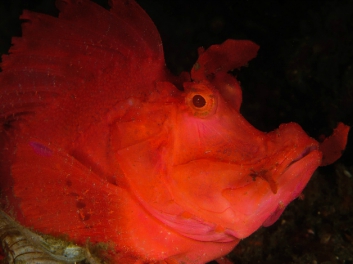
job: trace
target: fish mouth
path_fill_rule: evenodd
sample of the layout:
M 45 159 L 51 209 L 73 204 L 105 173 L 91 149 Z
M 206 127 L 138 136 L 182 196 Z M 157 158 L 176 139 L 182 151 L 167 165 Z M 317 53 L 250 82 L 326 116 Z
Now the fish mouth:
M 318 152 L 318 146 L 316 145 L 311 145 L 306 147 L 305 147 L 303 151 L 291 161 L 290 161 L 281 174 L 282 175 L 287 175 L 287 171 L 288 172 L 292 170 L 299 165 L 299 168 L 303 162 L 304 163 L 309 162 L 310 158 L 311 159 L 315 152 Z M 278 184 L 280 183 L 276 183 L 276 185 Z
M 307 147 L 297 156 L 297 157 L 288 164 L 287 169 L 295 163 L 300 160 L 304 158 L 308 155 L 314 151 L 318 150 L 318 146 L 314 145 L 312 145 Z
M 314 145 L 310 145 L 310 146 L 305 147 L 303 151 L 293 159 L 292 160 L 288 159 L 287 160 L 288 164 L 286 165 L 286 161 L 284 161 L 283 166 L 279 165 L 279 168 L 273 167 L 272 169 L 261 169 L 256 171 L 252 171 L 249 175 L 255 180 L 257 177 L 260 178 L 268 183 L 271 190 L 273 194 L 276 194 L 280 185 L 281 178 L 286 178 L 287 172 L 297 165 L 300 161 L 300 163 L 305 162 L 306 159 L 310 159 L 311 154 L 315 152 L 318 152 L 318 146 Z M 278 173 L 274 173 L 275 171 L 280 172 Z M 283 168 L 281 170 L 280 167 L 281 167 Z
M 293 199 L 297 197 L 303 189 L 310 178 L 312 174 L 319 165 L 321 161 L 321 154 L 318 145 L 310 145 L 303 150 L 298 156 L 289 163 L 285 169 L 282 174 L 288 177 L 292 174 L 297 179 L 295 180 L 299 182 L 293 190 Z M 310 172 L 309 174 L 308 169 Z M 304 185 L 303 180 L 305 183 Z

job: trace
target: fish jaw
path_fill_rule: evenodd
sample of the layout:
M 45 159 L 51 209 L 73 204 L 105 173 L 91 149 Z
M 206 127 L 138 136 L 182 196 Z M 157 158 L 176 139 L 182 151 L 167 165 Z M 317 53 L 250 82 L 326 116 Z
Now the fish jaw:
M 275 194 L 269 190 L 266 186 L 265 180 L 257 180 L 247 186 L 235 189 L 227 189 L 222 192 L 223 197 L 227 199 L 231 205 L 231 209 L 234 214 L 233 225 L 237 238 L 244 238 L 248 236 L 258 229 L 261 225 L 265 226 L 269 226 L 278 220 L 278 219 L 288 204 L 293 200 L 298 197 L 310 179 L 313 173 L 320 164 L 321 160 L 321 152 L 314 150 L 288 167 L 276 180 L 280 189 Z
M 272 177 L 277 187 L 276 193 L 273 189 L 268 179 L 259 177 L 255 178 L 251 175 L 251 170 L 248 170 L 248 174 L 240 170 L 239 166 L 212 162 L 208 160 L 201 160 L 192 162 L 188 165 L 202 167 L 197 175 L 195 170 L 193 176 L 188 176 L 188 171 L 193 171 L 187 166 L 181 166 L 175 171 L 173 184 L 175 189 L 172 191 L 174 199 L 188 212 L 195 216 L 195 222 L 197 218 L 204 219 L 204 224 L 208 223 L 209 226 L 221 225 L 227 231 L 224 236 L 228 239 L 232 236 L 238 238 L 245 238 L 243 232 L 239 232 L 239 227 L 252 229 L 251 234 L 279 207 L 284 209 L 288 203 L 297 197 L 301 192 L 309 180 L 312 174 L 319 165 L 321 158 L 321 152 L 314 150 L 302 158 L 289 165 L 280 172 L 273 173 Z M 206 233 L 191 234 L 183 233 L 190 237 L 196 238 L 198 236 L 205 240 L 211 240 Z M 215 178 L 218 180 L 213 182 L 207 179 L 207 177 Z M 183 182 L 180 178 L 188 178 L 188 182 Z M 256 222 L 256 228 L 250 227 L 253 222 Z M 184 223 L 186 227 L 188 223 Z M 246 226 L 249 222 L 250 226 Z

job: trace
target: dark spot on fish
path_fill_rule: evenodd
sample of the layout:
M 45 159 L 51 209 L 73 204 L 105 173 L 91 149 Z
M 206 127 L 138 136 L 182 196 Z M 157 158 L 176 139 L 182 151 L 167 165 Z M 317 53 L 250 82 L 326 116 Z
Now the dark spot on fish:
M 67 186 L 70 187 L 72 186 L 72 181 L 71 180 L 67 180 L 66 183 Z
M 248 174 L 252 177 L 253 181 L 256 181 L 257 176 L 258 177 L 264 180 L 268 183 L 271 190 L 275 195 L 277 192 L 277 184 L 273 178 L 270 172 L 271 171 L 265 170 L 261 170 L 259 171 L 252 171 L 252 173 Z
M 82 221 L 86 221 L 90 219 L 91 215 L 90 213 L 82 211 L 80 211 L 79 214 L 79 216 Z
M 78 209 L 82 209 L 86 207 L 85 201 L 84 203 L 82 200 L 80 200 L 76 202 L 76 206 Z
M 215 74 L 214 73 L 210 73 L 206 75 L 206 78 L 210 81 L 214 80 L 215 76 Z
M 32 115 L 33 115 L 33 112 L 29 112 L 23 111 L 25 112 L 14 113 L 4 118 L 4 120 L 1 120 L 3 129 L 6 131 L 11 131 L 9 130 L 14 129 L 18 128 L 19 123 L 20 123 L 25 120 L 26 120 L 27 116 Z

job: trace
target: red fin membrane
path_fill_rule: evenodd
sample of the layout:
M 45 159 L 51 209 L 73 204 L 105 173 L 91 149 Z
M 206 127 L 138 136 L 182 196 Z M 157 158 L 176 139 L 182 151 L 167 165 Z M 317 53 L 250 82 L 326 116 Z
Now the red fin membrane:
M 75 112 L 78 117 L 72 117 L 82 123 L 91 123 L 105 113 L 107 109 L 118 101 L 133 96 L 142 96 L 152 89 L 156 80 L 162 80 L 166 74 L 162 45 L 158 32 L 153 23 L 144 11 L 134 1 L 111 1 L 112 8 L 110 12 L 92 2 L 86 0 L 78 1 L 56 1 L 61 11 L 58 19 L 47 15 L 24 11 L 21 17 L 25 21 L 22 26 L 24 35 L 20 38 L 13 38 L 13 45 L 9 51 L 10 55 L 4 55 L 1 67 L 0 81 L 2 85 L 0 93 L 0 102 L 2 109 L 0 119 L 4 120 L 8 117 L 24 112 L 37 113 L 39 107 L 62 107 L 60 100 L 64 100 L 69 105 L 53 114 L 68 116 Z M 117 86 L 126 88 L 117 91 Z M 81 100 L 71 100 L 78 97 Z
M 208 75 L 214 74 L 218 72 L 227 72 L 231 70 L 239 68 L 247 64 L 247 62 L 256 57 L 259 47 L 259 46 L 252 42 L 247 40 L 233 40 L 229 39 L 219 45 L 211 45 L 205 52 L 203 49 L 199 49 L 199 57 L 197 61 L 191 71 L 191 76 L 193 80 L 198 81 L 206 79 Z
M 55 3 L 61 12 L 59 18 L 64 20 L 82 29 L 74 35 L 76 37 L 91 40 L 87 45 L 93 44 L 119 52 L 125 56 L 132 57 L 147 58 L 159 60 L 163 57 L 163 50 L 161 40 L 158 32 L 154 24 L 142 8 L 135 1 L 119 1 L 113 0 L 109 1 L 111 8 L 110 13 L 100 6 L 89 1 L 85 0 L 81 1 L 73 0 L 59 0 Z
M 341 157 L 342 153 L 346 146 L 348 137 L 348 133 L 350 129 L 350 127 L 341 123 L 339 123 L 337 127 L 336 129 L 335 127 L 333 134 L 327 138 L 320 144 L 319 149 L 323 154 L 323 156 L 322 161 L 320 166 L 325 166 L 333 163 L 338 159 Z
M 85 239 L 89 237 L 92 243 L 102 241 L 110 241 L 109 236 L 114 236 L 113 232 L 105 232 L 105 230 L 114 230 L 115 215 L 118 213 L 118 187 L 105 182 L 87 168 L 65 153 L 54 151 L 49 148 L 37 142 L 32 142 L 32 144 L 19 146 L 17 151 L 21 151 L 22 155 L 12 167 L 12 172 L 14 185 L 12 189 L 14 197 L 22 197 L 15 203 L 17 207 L 9 208 L 10 212 L 14 212 L 18 221 L 25 226 L 34 228 L 36 230 L 55 235 L 67 235 L 72 239 L 81 244 L 86 243 Z M 24 174 L 30 181 L 23 180 Z

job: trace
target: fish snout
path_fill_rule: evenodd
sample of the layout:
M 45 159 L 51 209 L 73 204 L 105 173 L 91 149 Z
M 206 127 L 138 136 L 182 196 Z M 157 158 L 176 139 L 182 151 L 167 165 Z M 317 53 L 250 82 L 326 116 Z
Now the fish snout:
M 272 192 L 276 194 L 278 189 L 280 178 L 286 175 L 287 170 L 292 166 L 297 166 L 295 164 L 304 159 L 306 163 L 320 164 L 322 156 L 319 150 L 319 143 L 314 139 L 308 136 L 298 123 L 289 123 L 280 125 L 278 129 L 268 133 L 268 142 L 263 143 L 266 145 L 264 159 L 260 162 L 261 166 L 251 172 L 250 171 L 250 176 L 254 178 L 259 177 L 268 183 Z

